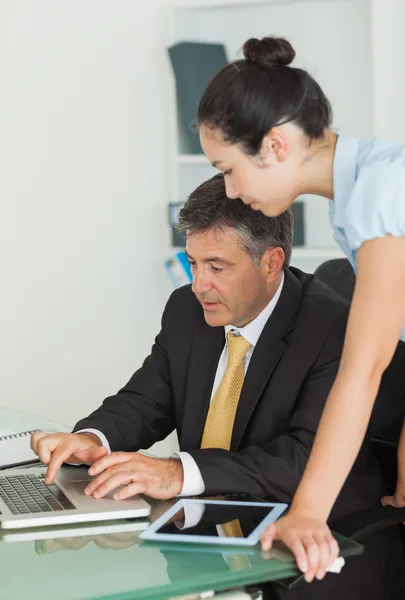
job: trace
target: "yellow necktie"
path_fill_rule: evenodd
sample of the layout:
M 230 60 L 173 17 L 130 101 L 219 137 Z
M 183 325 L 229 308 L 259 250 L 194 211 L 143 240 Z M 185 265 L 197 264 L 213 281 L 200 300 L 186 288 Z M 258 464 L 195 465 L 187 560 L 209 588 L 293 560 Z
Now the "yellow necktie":
M 247 556 L 243 554 L 242 551 L 238 552 L 233 552 L 228 555 L 228 562 L 230 566 L 232 571 L 240 570 L 244 570 L 250 567 L 249 561 Z M 243 538 L 243 533 L 239 519 L 236 519 L 230 522 L 221 524 L 221 526 L 224 536 L 229 537 L 236 537 Z
M 234 520 L 226 523 L 221 524 L 222 529 L 225 537 L 237 537 L 242 538 L 243 536 L 243 532 L 241 528 L 240 522 L 239 518 Z
M 207 416 L 201 443 L 201 448 L 221 448 L 229 450 L 236 411 L 244 379 L 244 374 L 243 361 L 247 351 L 250 347 L 250 343 L 240 335 L 236 336 L 229 331 L 227 335 L 228 347 L 228 358 L 227 367 L 223 378 L 211 402 Z

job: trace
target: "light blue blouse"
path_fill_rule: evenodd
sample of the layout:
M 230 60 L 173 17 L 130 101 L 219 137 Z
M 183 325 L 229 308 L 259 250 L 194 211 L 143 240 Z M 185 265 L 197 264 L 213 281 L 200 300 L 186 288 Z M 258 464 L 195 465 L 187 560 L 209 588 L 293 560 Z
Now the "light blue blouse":
M 335 239 L 351 263 L 355 271 L 357 252 L 363 242 L 390 234 L 394 236 L 405 236 L 405 146 L 378 139 L 364 140 L 339 135 L 336 147 L 334 162 L 334 200 L 330 202 L 329 213 Z M 405 341 L 405 327 L 401 335 L 401 340 Z

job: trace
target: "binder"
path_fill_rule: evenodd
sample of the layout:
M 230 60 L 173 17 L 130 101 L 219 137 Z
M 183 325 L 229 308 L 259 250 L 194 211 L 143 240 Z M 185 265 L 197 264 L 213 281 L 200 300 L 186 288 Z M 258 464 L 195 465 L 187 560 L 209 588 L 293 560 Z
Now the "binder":
M 186 154 L 201 154 L 202 150 L 199 139 L 197 117 L 199 103 L 204 91 L 215 74 L 228 62 L 224 45 L 220 44 L 196 42 L 182 42 L 167 48 L 176 80 L 176 89 L 180 146 L 180 152 Z
M 175 252 L 170 256 L 167 259 L 164 263 L 164 266 L 171 280 L 174 287 L 178 288 L 184 285 L 190 284 L 192 282 L 192 278 L 191 269 L 188 260 L 188 258 L 184 251 L 178 251 L 180 252 Z

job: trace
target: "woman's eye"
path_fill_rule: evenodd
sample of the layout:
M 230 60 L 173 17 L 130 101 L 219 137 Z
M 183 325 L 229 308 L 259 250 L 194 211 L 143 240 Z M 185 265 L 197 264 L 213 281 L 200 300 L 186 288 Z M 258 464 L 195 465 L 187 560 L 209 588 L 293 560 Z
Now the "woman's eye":
M 228 169 L 228 170 L 223 172 L 224 177 L 225 176 L 228 176 L 232 174 L 232 169 Z

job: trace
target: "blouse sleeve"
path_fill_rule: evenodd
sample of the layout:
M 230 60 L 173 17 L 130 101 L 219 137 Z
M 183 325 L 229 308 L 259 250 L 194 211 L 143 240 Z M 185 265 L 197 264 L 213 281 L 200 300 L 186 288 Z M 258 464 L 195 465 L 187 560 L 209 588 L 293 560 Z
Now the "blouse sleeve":
M 360 172 L 353 191 L 346 208 L 345 220 L 346 224 L 345 233 L 351 249 L 356 250 L 365 242 L 372 239 L 384 237 L 389 234 L 395 237 L 405 236 L 405 164 L 392 164 L 371 164 L 363 167 Z

